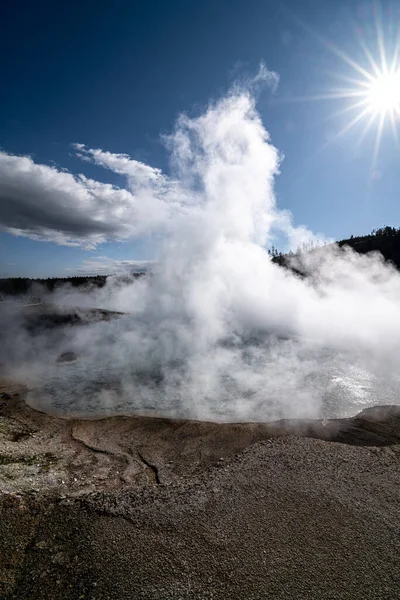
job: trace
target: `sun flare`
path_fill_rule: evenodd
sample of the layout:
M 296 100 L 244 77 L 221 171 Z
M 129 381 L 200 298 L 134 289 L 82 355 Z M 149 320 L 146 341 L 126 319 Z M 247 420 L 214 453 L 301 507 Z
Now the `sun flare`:
M 394 115 L 400 115 L 400 71 L 395 72 L 381 73 L 375 77 L 373 81 L 369 84 L 366 95 L 366 99 L 369 111 L 375 114 Z
M 353 31 L 354 55 L 348 54 L 341 48 L 325 38 L 302 22 L 299 23 L 329 51 L 342 61 L 342 69 L 331 73 L 338 83 L 323 93 L 295 98 L 291 101 L 318 101 L 323 100 L 334 101 L 339 105 L 337 110 L 332 112 L 327 119 L 341 119 L 342 127 L 333 135 L 329 135 L 329 140 L 318 150 L 320 151 L 357 127 L 359 146 L 363 143 L 369 131 L 375 132 L 375 138 L 371 173 L 375 172 L 383 137 L 390 129 L 400 149 L 400 38 L 398 34 L 400 26 L 400 10 L 397 16 L 392 10 L 384 13 L 374 5 L 372 23 L 368 23 L 369 16 L 364 24 L 358 24 Z
M 385 49 L 381 39 L 379 56 L 379 60 L 375 60 L 370 52 L 364 48 L 369 64 L 369 68 L 364 67 L 339 51 L 336 52 L 343 60 L 357 72 L 358 77 L 350 77 L 344 78 L 352 85 L 348 87 L 338 89 L 329 97 L 347 101 L 346 107 L 335 114 L 352 114 L 353 116 L 342 129 L 338 132 L 338 136 L 342 136 L 358 124 L 364 123 L 359 139 L 361 144 L 370 129 L 375 125 L 376 133 L 373 156 L 372 171 L 376 165 L 381 144 L 382 136 L 387 124 L 391 127 L 395 139 L 399 142 L 398 130 L 400 123 L 400 64 L 398 60 L 399 47 L 397 47 L 391 61 L 387 60 Z

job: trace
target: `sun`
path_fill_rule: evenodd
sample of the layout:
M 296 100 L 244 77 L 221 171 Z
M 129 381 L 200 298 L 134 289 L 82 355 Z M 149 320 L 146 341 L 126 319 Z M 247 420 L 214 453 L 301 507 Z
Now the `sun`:
M 358 142 L 362 143 L 368 131 L 376 124 L 376 134 L 373 155 L 373 169 L 375 168 L 380 148 L 382 137 L 387 124 L 390 124 L 395 139 L 399 143 L 398 130 L 400 123 L 400 64 L 398 59 L 399 46 L 389 61 L 383 42 L 383 38 L 379 38 L 379 59 L 374 59 L 372 54 L 365 46 L 364 49 L 368 63 L 368 68 L 366 68 L 338 50 L 335 52 L 358 74 L 354 77 L 344 77 L 351 86 L 334 90 L 332 94 L 325 96 L 339 100 L 346 101 L 346 106 L 335 115 L 340 115 L 344 113 L 352 114 L 353 118 L 339 131 L 336 137 L 342 136 L 356 125 L 365 123 Z
M 394 72 L 380 73 L 369 84 L 366 93 L 366 100 L 369 111 L 375 115 L 394 116 L 400 116 L 400 69 Z
M 343 125 L 319 150 L 319 152 L 357 126 L 359 133 L 358 142 L 361 146 L 369 130 L 375 130 L 375 139 L 371 172 L 374 172 L 383 135 L 390 128 L 396 141 L 400 147 L 400 38 L 397 33 L 400 29 L 400 21 L 389 11 L 386 17 L 377 10 L 373 18 L 375 28 L 363 26 L 357 27 L 354 31 L 355 52 L 357 51 L 357 59 L 346 53 L 342 49 L 326 39 L 298 19 L 299 24 L 328 50 L 341 60 L 343 68 L 332 74 L 338 84 L 323 93 L 310 96 L 294 98 L 290 101 L 310 101 L 329 100 L 338 105 L 338 109 L 330 113 L 328 119 L 341 119 Z

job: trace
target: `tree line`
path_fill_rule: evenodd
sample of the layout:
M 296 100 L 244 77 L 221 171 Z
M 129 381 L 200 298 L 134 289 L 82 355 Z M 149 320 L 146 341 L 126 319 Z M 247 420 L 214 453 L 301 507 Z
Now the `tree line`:
M 81 290 L 89 290 L 95 288 L 102 288 L 106 283 L 107 278 L 111 275 L 99 275 L 89 276 L 81 275 L 83 276 L 63 277 L 37 278 L 38 279 L 20 277 L 12 278 L 0 278 L 0 300 L 5 299 L 10 296 L 34 296 L 35 300 L 40 298 L 41 292 L 52 292 L 58 287 L 62 285 L 68 285 Z M 139 273 L 134 273 L 130 275 L 118 276 L 118 280 L 128 283 L 132 281 L 132 278 L 144 277 L 145 273 Z
M 67 285 L 84 290 L 103 287 L 110 275 L 104 275 L 42 278 L 38 279 L 18 277 L 0 279 L 0 300 L 15 296 L 26 297 L 34 295 L 36 299 L 40 299 L 40 290 L 51 292 L 61 285 Z M 352 235 L 348 238 L 335 242 L 340 247 L 349 246 L 359 253 L 363 254 L 374 251 L 380 252 L 385 260 L 389 261 L 400 270 L 400 228 L 386 226 L 373 230 L 369 235 L 357 236 Z M 292 268 L 290 264 L 291 258 L 300 254 L 313 251 L 327 245 L 312 241 L 303 244 L 294 251 L 283 253 L 273 246 L 268 251 L 272 261 L 282 266 Z M 118 276 L 119 283 L 130 283 L 132 278 L 143 277 L 147 273 L 142 272 Z
M 400 228 L 393 227 L 385 225 L 385 226 L 374 230 L 369 234 L 361 236 L 356 236 L 352 235 L 348 238 L 335 242 L 339 247 L 348 246 L 352 248 L 358 253 L 363 254 L 370 252 L 380 252 L 386 261 L 391 261 L 400 271 Z M 297 248 L 295 252 L 291 251 L 287 253 L 283 253 L 277 250 L 273 245 L 268 252 L 271 258 L 274 262 L 282 266 L 290 266 L 290 259 L 303 253 L 312 251 L 327 245 L 312 241 L 313 242 L 303 244 Z

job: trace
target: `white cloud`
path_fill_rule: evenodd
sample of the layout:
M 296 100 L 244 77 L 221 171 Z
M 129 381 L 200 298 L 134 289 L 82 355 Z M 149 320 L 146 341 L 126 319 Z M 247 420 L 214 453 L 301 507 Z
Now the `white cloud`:
M 168 177 L 159 169 L 132 159 L 127 154 L 116 154 L 100 149 L 91 149 L 82 144 L 73 144 L 77 155 L 84 161 L 88 161 L 126 177 L 126 186 L 122 188 L 88 178 L 83 175 L 74 175 L 53 165 L 36 164 L 29 156 L 18 156 L 0 151 L 0 229 L 16 235 L 42 241 L 51 241 L 61 245 L 80 246 L 91 249 L 104 242 L 120 240 L 173 230 L 175 219 L 184 217 L 186 210 L 190 210 L 195 218 L 197 209 L 206 199 L 199 186 L 205 166 L 204 159 L 238 163 L 245 157 L 250 178 L 259 168 L 250 161 L 266 160 L 266 170 L 275 151 L 268 147 L 269 156 L 258 155 L 240 144 L 252 142 L 253 138 L 240 130 L 241 126 L 250 127 L 252 119 L 258 122 L 249 90 L 253 91 L 264 83 L 275 89 L 279 76 L 262 65 L 255 77 L 249 78 L 229 96 L 202 117 L 192 120 L 183 114 L 178 120 L 175 132 L 164 139 L 170 150 L 177 178 Z M 197 155 L 197 151 L 202 144 L 205 150 L 203 157 Z M 243 126 L 244 114 L 249 114 L 249 122 Z M 235 169 L 232 163 L 228 166 L 232 173 Z M 207 130 L 209 139 L 203 138 Z
M 249 82 L 253 93 L 261 83 L 266 84 L 270 88 L 272 92 L 275 92 L 278 86 L 279 82 L 279 76 L 276 72 L 269 70 L 265 64 L 261 62 L 259 69 L 256 75 Z
M 276 209 L 271 180 L 278 171 L 281 157 L 272 145 L 257 113 L 252 95 L 260 85 L 268 85 L 273 92 L 278 84 L 279 76 L 261 64 L 255 76 L 247 78 L 233 88 L 232 92 L 195 120 L 181 114 L 172 134 L 163 138 L 170 153 L 173 176 L 167 176 L 160 170 L 123 154 L 117 154 L 99 149 L 91 149 L 80 143 L 72 145 L 78 157 L 125 177 L 126 187 L 118 187 L 79 175 L 74 175 L 53 165 L 36 164 L 29 156 L 16 156 L 0 151 L 0 228 L 15 235 L 59 244 L 94 249 L 98 244 L 152 235 L 173 238 L 183 221 L 189 236 L 199 227 L 203 227 L 202 239 L 205 244 L 211 234 L 210 224 L 228 236 L 254 236 L 261 244 L 273 242 L 273 231 L 282 231 L 288 240 L 287 249 L 294 249 L 299 245 L 316 237 L 304 227 L 294 227 L 290 212 Z M 94 264 L 86 260 L 82 267 L 98 272 L 123 267 L 121 263 Z
M 98 256 L 91 259 L 85 260 L 76 268 L 69 268 L 64 270 L 71 272 L 90 275 L 103 274 L 107 275 L 123 273 L 146 272 L 152 269 L 156 263 L 155 261 L 143 260 L 121 260 L 115 259 L 105 256 Z
M 173 216 L 175 210 L 179 208 L 179 200 L 172 184 L 159 171 L 122 155 L 115 155 L 97 150 L 89 151 L 79 146 L 80 154 L 127 177 L 127 190 L 80 175 L 76 176 L 52 166 L 35 163 L 30 157 L 13 155 L 0 151 L 0 228 L 15 235 L 24 236 L 43 241 L 51 241 L 62 245 L 81 246 L 92 249 L 101 242 L 120 240 L 144 235 L 156 229 L 161 229 Z
M 133 160 L 126 154 L 116 154 L 98 149 L 88 149 L 84 144 L 73 144 L 78 156 L 84 160 L 87 160 L 129 178 L 130 187 L 138 190 L 151 188 L 155 189 L 166 188 L 168 185 L 168 180 L 162 173 L 160 169 L 151 167 L 139 161 Z

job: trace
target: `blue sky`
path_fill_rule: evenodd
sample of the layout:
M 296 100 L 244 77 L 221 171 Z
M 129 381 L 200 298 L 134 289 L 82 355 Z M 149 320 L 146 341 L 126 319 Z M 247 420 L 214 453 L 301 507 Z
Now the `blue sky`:
M 384 224 L 399 226 L 398 192 L 400 180 L 399 149 L 389 126 L 384 127 L 379 155 L 372 161 L 377 126 L 373 124 L 360 144 L 363 121 L 342 136 L 334 139 L 351 119 L 349 113 L 337 114 L 347 101 L 338 99 L 307 101 L 299 98 L 329 93 L 338 82 L 338 74 L 355 76 L 351 68 L 321 40 L 328 41 L 365 67 L 360 38 L 377 54 L 375 25 L 378 13 L 385 29 L 385 43 L 390 51 L 391 37 L 398 32 L 400 11 L 398 3 L 383 3 L 319 0 L 296 1 L 238 0 L 201 1 L 180 0 L 137 2 L 116 0 L 112 3 L 97 1 L 58 3 L 43 0 L 39 3 L 25 1 L 7 4 L 0 27 L 2 93 L 0 97 L 0 147 L 8 155 L 29 156 L 35 164 L 51 166 L 120 186 L 121 176 L 78 159 L 71 149 L 71 143 L 82 143 L 88 148 L 100 148 L 113 153 L 125 153 L 136 160 L 168 172 L 168 156 L 159 135 L 170 132 L 179 113 L 197 114 L 211 100 L 225 94 L 235 79 L 256 72 L 261 60 L 280 76 L 277 92 L 260 94 L 257 107 L 274 145 L 285 155 L 275 189 L 279 207 L 292 211 L 294 223 L 335 239 L 368 232 Z M 17 236 L 6 228 L 0 213 L 0 276 L 46 276 L 67 275 L 126 260 L 139 261 L 155 258 L 151 238 L 137 236 L 122 242 L 107 242 L 106 232 L 95 247 L 67 246 L 61 238 L 57 242 L 33 239 L 31 230 Z

